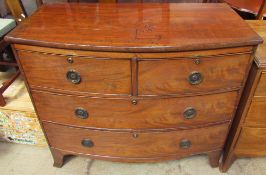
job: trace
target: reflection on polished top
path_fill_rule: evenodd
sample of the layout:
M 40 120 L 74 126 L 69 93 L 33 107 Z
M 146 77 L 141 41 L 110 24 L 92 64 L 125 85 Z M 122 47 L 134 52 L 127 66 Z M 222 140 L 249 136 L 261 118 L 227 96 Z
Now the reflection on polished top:
M 254 45 L 259 43 L 263 40 L 252 30 L 248 26 L 237 14 L 226 5 L 217 3 L 205 4 L 199 3 L 195 4 L 143 3 L 93 4 L 89 3 L 85 4 L 66 3 L 64 4 L 56 4 L 44 5 L 34 14 L 31 17 L 21 24 L 6 37 L 6 40 L 13 43 L 27 44 L 41 46 L 87 50 L 122 51 L 140 52 L 177 51 L 210 49 Z

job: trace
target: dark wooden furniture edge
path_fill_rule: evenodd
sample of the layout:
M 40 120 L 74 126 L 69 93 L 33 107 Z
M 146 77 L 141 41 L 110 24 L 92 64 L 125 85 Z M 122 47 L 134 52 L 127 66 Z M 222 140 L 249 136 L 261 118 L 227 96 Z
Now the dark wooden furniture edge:
M 7 45 L 8 47 L 8 43 L 3 39 L 5 38 L 0 38 L 0 51 L 2 51 L 4 47 L 5 48 Z
M 181 47 L 169 46 L 158 46 L 136 47 L 125 47 L 107 46 L 85 45 L 80 45 L 64 43 L 58 43 L 44 42 L 31 40 L 27 40 L 15 37 L 10 34 L 10 35 L 5 37 L 5 41 L 11 44 L 15 43 L 18 44 L 26 45 L 43 47 L 47 47 L 61 49 L 83 50 L 88 51 L 93 51 L 114 52 L 129 52 L 134 53 L 141 52 L 145 53 L 150 52 L 148 53 L 165 52 L 169 52 L 190 51 L 196 51 L 205 50 L 216 49 L 231 48 L 236 47 L 253 46 L 258 44 L 263 43 L 263 40 L 259 37 L 249 42 L 233 43 L 232 42 L 223 44 L 224 45 L 218 45 L 215 43 L 196 45 L 195 46 L 191 45 L 186 45 Z
M 82 129 L 86 129 L 93 130 L 102 131 L 119 132 L 123 131 L 124 132 L 134 133 L 151 132 L 156 132 L 158 133 L 163 132 L 178 131 L 178 130 L 182 131 L 186 130 L 197 129 L 206 127 L 217 126 L 223 124 L 230 123 L 231 121 L 232 120 L 227 120 L 215 122 L 212 122 L 204 124 L 191 127 L 187 127 L 177 128 L 179 127 L 173 128 L 155 129 L 150 128 L 136 129 L 129 129 L 119 128 L 115 129 L 105 128 L 87 127 L 74 125 L 67 124 L 63 124 L 56 122 L 44 120 L 39 120 L 42 122 L 44 122 L 54 124 L 71 127 Z
M 254 15 L 256 15 L 256 19 L 258 20 L 263 18 L 265 15 L 263 12 L 265 11 L 265 0 L 263 0 L 260 8 L 258 12 L 245 8 L 242 8 L 237 6 L 230 3 L 227 4 L 230 4 L 231 7 L 239 11 L 250 13 Z M 224 0 L 220 0 L 221 2 L 225 2 Z
M 29 95 L 33 105 L 35 111 L 38 111 L 35 109 L 37 109 L 34 103 L 33 102 L 33 98 L 30 92 L 31 92 L 27 82 L 28 82 L 28 81 L 24 73 L 24 71 L 18 58 L 17 52 L 15 48 L 14 49 L 13 45 L 11 45 L 12 50 L 16 60 L 18 64 L 19 69 L 22 75 L 23 80 L 24 78 L 26 88 L 29 93 Z M 53 152 L 53 149 L 52 149 L 47 137 L 46 133 L 44 132 L 43 132 L 46 140 L 48 144 L 49 148 L 52 153 L 53 157 L 55 153 L 56 155 L 56 153 Z M 40 123 L 40 124 L 42 131 L 44 131 L 44 128 L 41 122 Z M 59 165 L 57 164 L 61 162 L 60 161 L 58 162 L 54 162 L 55 165 Z M 40 121 L 40 119 L 38 115 L 37 116 L 38 120 Z M 53 160 L 55 161 L 55 159 Z
M 220 171 L 222 172 L 226 172 L 230 167 L 235 160 L 236 160 L 237 156 L 233 151 L 236 145 L 238 139 L 240 135 L 242 127 L 237 127 L 240 125 L 244 122 L 245 118 L 240 116 L 246 116 L 248 110 L 245 106 L 251 103 L 253 95 L 256 89 L 256 86 L 253 86 L 253 84 L 257 84 L 260 78 L 260 73 L 256 74 L 257 71 L 262 71 L 258 69 L 257 70 L 256 66 L 252 66 L 250 73 L 248 77 L 247 84 L 244 89 L 243 92 L 243 96 L 242 96 L 239 104 L 237 110 L 236 115 L 232 123 L 232 124 L 229 135 L 228 136 L 227 141 L 225 146 L 221 164 L 220 165 Z M 255 62 L 252 64 L 256 64 Z
M 145 99 L 168 98 L 178 98 L 195 96 L 199 96 L 206 95 L 223 93 L 228 92 L 237 91 L 241 89 L 242 87 L 243 86 L 229 88 L 221 89 L 216 90 L 207 92 L 190 93 L 182 94 L 176 94 L 156 95 L 140 95 L 134 96 L 130 94 L 104 94 L 92 93 L 82 92 L 72 91 L 57 89 L 52 88 L 35 86 L 31 86 L 31 88 L 33 91 L 37 91 L 43 93 L 62 94 L 72 96 L 74 95 L 82 97 L 95 97 L 99 98 L 116 99 L 123 99 L 131 101 L 133 99 L 137 99 L 137 100 L 141 99 Z M 45 89 L 47 91 L 42 91 Z
M 259 62 L 256 56 L 255 57 L 254 62 L 255 62 L 257 66 L 261 68 L 266 67 L 266 64 Z

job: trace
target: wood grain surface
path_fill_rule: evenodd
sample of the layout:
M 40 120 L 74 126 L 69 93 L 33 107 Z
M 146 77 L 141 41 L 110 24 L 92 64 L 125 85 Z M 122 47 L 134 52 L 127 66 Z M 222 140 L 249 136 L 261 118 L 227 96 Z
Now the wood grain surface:
M 243 80 L 246 74 L 246 69 L 250 62 L 250 54 L 244 55 L 236 55 L 220 57 L 201 58 L 199 64 L 195 64 L 193 59 L 166 60 L 140 61 L 139 64 L 139 78 L 138 76 L 139 90 L 138 88 L 139 95 L 154 95 L 177 94 L 187 94 L 199 92 L 209 92 L 221 89 L 232 88 L 238 88 L 242 86 Z M 201 73 L 202 77 L 202 83 L 195 85 L 189 83 L 188 78 L 193 72 L 197 72 Z
M 219 94 L 180 98 L 160 99 L 146 99 L 138 100 L 138 105 L 133 105 L 129 99 L 112 99 L 96 98 L 80 97 L 36 91 L 32 91 L 32 95 L 40 118 L 42 120 L 55 122 L 63 124 L 81 127 L 105 129 L 121 129 L 125 130 L 154 129 L 159 129 L 163 130 L 168 129 L 185 129 L 206 126 L 231 120 L 234 109 L 237 96 L 237 91 Z M 89 117 L 85 119 L 81 119 L 75 116 L 75 111 L 79 106 L 88 112 Z M 184 116 L 184 111 L 190 107 L 194 108 L 196 111 L 196 116 L 191 119 L 186 119 Z
M 56 89 L 62 89 L 74 91 L 84 92 L 88 92 L 96 94 L 100 93 L 103 94 L 114 94 L 129 95 L 131 87 L 131 75 L 130 60 L 124 60 L 118 61 L 119 60 L 94 59 L 89 59 L 76 57 L 51 55 L 19 51 L 18 54 L 22 66 L 25 71 L 24 73 L 28 80 L 31 87 L 35 86 L 48 87 Z M 78 84 L 74 84 L 68 81 L 66 77 L 67 71 L 74 70 L 81 75 L 81 82 Z M 68 63 L 66 59 L 70 57 L 73 58 L 73 63 Z
M 249 108 L 249 110 L 247 116 L 246 116 L 244 125 L 246 126 L 255 127 L 264 127 L 266 128 L 265 116 L 266 112 L 266 101 L 259 101 L 253 100 Z
M 250 157 L 259 156 L 265 156 L 266 154 L 266 141 L 265 143 L 266 135 L 266 128 L 261 128 L 243 127 L 243 128 L 240 135 L 239 140 L 236 146 L 235 150 L 235 154 L 239 155 L 237 156 L 242 156 L 246 157 L 246 156 Z
M 134 52 L 148 52 L 198 50 L 234 47 L 255 45 L 262 42 L 262 40 L 228 5 L 220 3 L 188 3 L 190 4 L 182 3 L 118 3 L 102 3 L 98 4 L 90 3 L 74 3 L 66 4 L 51 4 L 43 5 L 39 10 L 5 37 L 8 42 L 39 46 L 71 49 Z
M 104 52 L 86 50 L 62 49 L 43 47 L 25 45 L 17 44 L 13 44 L 14 49 L 21 51 L 33 52 L 37 52 L 45 54 L 52 54 L 66 56 L 88 57 L 89 58 L 100 58 L 104 59 L 108 58 L 119 59 L 130 59 L 134 58 L 143 59 L 152 59 L 157 58 L 162 59 L 162 58 L 166 59 L 179 58 L 188 58 L 192 59 L 198 57 L 203 57 L 227 55 L 244 54 L 249 54 L 253 53 L 253 47 L 251 46 L 240 47 L 230 48 L 226 48 L 207 50 L 188 51 L 166 52 L 155 52 L 157 53 L 151 52 L 140 52 L 136 53 L 126 52 Z
M 220 149 L 223 145 L 226 137 L 224 133 L 228 130 L 228 123 L 220 125 L 192 130 L 188 130 L 165 132 L 146 132 L 142 133 L 120 132 L 113 132 L 82 129 L 71 127 L 48 123 L 44 122 L 43 124 L 51 146 L 58 149 L 78 153 L 88 154 L 108 157 L 114 157 L 129 158 L 129 160 L 134 161 L 134 158 L 138 159 L 150 157 L 164 157 L 176 155 L 183 156 L 191 154 L 201 153 Z M 89 148 L 80 144 L 83 139 L 89 139 L 93 142 L 94 146 Z M 180 148 L 180 142 L 183 140 L 189 140 L 191 144 L 190 148 Z
M 91 94 L 95 94 L 131 95 L 135 96 L 139 94 L 140 96 L 155 95 L 180 95 L 209 92 L 233 88 L 238 89 L 243 86 L 243 79 L 246 73 L 246 68 L 249 64 L 251 59 L 249 54 L 237 54 L 225 56 L 221 55 L 201 57 L 199 58 L 200 64 L 195 64 L 195 58 L 157 58 L 147 60 L 144 58 L 135 59 L 135 69 L 131 68 L 132 64 L 129 59 L 117 59 L 71 56 L 40 53 L 36 52 L 18 51 L 22 67 L 26 70 L 25 74 L 29 80 L 29 83 L 32 88 L 36 88 L 40 87 L 44 88 L 59 89 L 80 92 L 87 92 Z M 66 73 L 71 70 L 74 70 L 81 75 L 81 82 L 78 84 L 73 84 L 66 79 Z M 194 72 L 200 72 L 203 77 L 203 81 L 197 85 L 191 85 L 188 80 L 189 75 Z M 72 64 L 67 62 L 68 57 L 74 59 Z M 49 62 L 49 64 L 38 64 L 41 62 Z

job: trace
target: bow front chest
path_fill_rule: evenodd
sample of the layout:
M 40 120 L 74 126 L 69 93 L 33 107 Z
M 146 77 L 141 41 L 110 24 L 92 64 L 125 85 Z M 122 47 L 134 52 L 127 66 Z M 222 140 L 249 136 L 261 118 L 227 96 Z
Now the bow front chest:
M 23 74 L 34 105 L 54 158 L 54 166 L 62 167 L 64 155 L 84 155 L 95 158 L 129 162 L 150 162 L 180 158 L 191 155 L 204 153 L 208 154 L 211 166 L 216 167 L 222 150 L 252 62 L 255 48 L 263 40 L 225 4 L 134 4 L 77 4 L 61 4 L 45 5 L 9 34 L 5 39 L 12 43 L 12 47 Z

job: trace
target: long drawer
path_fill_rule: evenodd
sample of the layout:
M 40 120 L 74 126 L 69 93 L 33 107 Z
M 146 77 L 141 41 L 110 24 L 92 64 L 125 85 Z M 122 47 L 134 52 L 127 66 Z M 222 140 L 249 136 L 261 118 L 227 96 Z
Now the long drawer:
M 147 60 L 139 62 L 139 75 L 138 79 L 139 83 L 139 90 L 138 88 L 139 95 L 154 95 L 177 94 L 187 94 L 192 93 L 207 92 L 224 89 L 231 88 L 236 88 L 242 86 L 242 85 L 250 59 L 250 54 L 245 54 L 243 55 L 222 56 L 218 57 L 203 57 L 199 60 L 191 59 L 183 58 L 185 59 L 169 60 Z
M 93 130 L 69 127 L 50 123 L 42 122 L 49 142 L 52 147 L 62 150 L 78 153 L 101 156 L 105 156 L 129 158 L 135 158 L 160 157 L 177 155 L 182 156 L 199 153 L 210 151 L 222 148 L 225 140 L 229 124 L 228 123 L 211 127 L 197 129 L 165 132 L 144 132 L 140 133 L 122 132 L 114 132 Z
M 219 94 L 200 96 L 179 98 L 161 99 L 139 99 L 137 104 L 133 105 L 130 100 L 122 99 L 112 99 L 75 96 L 58 94 L 39 91 L 32 91 L 32 94 L 38 114 L 41 120 L 50 121 L 70 125 L 94 128 L 125 129 L 150 129 L 181 128 L 181 129 L 197 127 L 224 121 L 231 120 L 232 114 L 235 108 L 237 93 L 236 91 Z
M 74 91 L 105 94 L 130 94 L 131 82 L 131 75 L 130 60 L 113 60 L 100 59 L 77 57 L 55 55 L 49 54 L 45 54 L 36 52 L 18 51 L 19 58 L 28 82 L 30 87 L 35 87 L 52 88 L 65 90 Z

